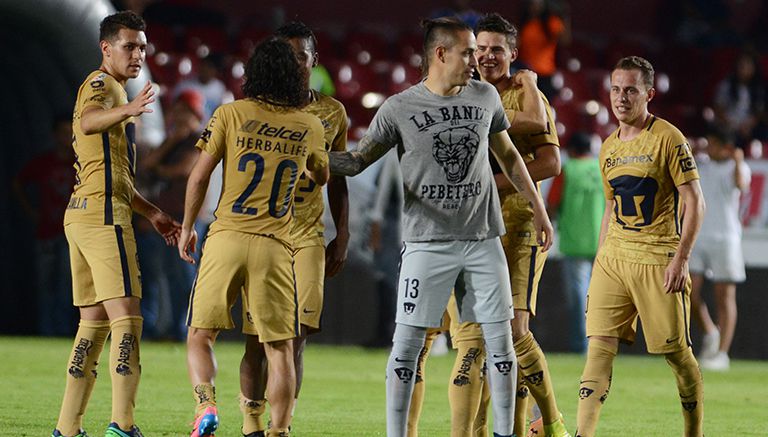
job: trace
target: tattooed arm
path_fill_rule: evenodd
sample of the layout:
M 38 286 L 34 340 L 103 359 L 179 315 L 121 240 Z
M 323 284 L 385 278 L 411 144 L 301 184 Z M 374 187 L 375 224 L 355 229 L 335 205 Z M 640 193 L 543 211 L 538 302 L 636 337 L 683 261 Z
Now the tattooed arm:
M 392 146 L 377 143 L 366 135 L 359 142 L 358 149 L 354 151 L 334 152 L 330 152 L 330 167 L 331 173 L 335 175 L 354 176 L 360 173 L 373 163 L 383 156 Z
M 546 251 L 551 245 L 554 232 L 542 200 L 538 194 L 534 184 L 523 160 L 506 131 L 490 134 L 490 147 L 503 172 L 519 193 L 532 204 L 534 213 L 534 225 L 538 232 L 537 239 Z

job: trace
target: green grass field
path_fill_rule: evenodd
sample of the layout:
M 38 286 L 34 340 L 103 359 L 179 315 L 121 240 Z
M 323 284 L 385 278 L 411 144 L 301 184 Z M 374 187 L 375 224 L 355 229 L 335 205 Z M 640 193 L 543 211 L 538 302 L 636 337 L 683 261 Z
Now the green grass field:
M 314 346 L 310 344 L 306 352 L 304 388 L 293 423 L 293 436 L 385 436 L 384 369 L 388 351 L 345 347 Z M 64 370 L 70 347 L 69 339 L 0 338 L 0 349 L 4 358 L 0 362 L 0 390 L 7 403 L 0 413 L 0 435 L 48 437 L 55 423 L 64 387 Z M 682 420 L 673 375 L 662 358 L 649 356 L 640 357 L 624 355 L 616 360 L 612 391 L 603 409 L 598 431 L 601 436 L 677 436 L 682 435 Z M 143 375 L 137 405 L 136 418 L 146 436 L 187 436 L 193 412 L 193 400 L 186 373 L 185 350 L 181 343 L 147 343 L 142 346 Z M 728 373 L 705 373 L 705 432 L 708 437 L 731 436 L 767 436 L 768 431 L 768 365 L 764 362 L 734 361 Z M 239 362 L 243 346 L 235 342 L 220 343 L 216 349 L 219 366 L 217 389 L 221 425 L 218 437 L 239 437 L 240 415 L 237 402 Z M 428 387 L 420 428 L 420 436 L 449 436 L 449 413 L 446 390 L 453 357 L 449 355 L 429 359 L 427 370 Z M 578 383 L 584 359 L 579 355 L 549 354 L 548 359 L 560 406 L 571 432 L 575 427 Z M 106 368 L 102 367 L 85 421 L 85 428 L 94 436 L 100 436 L 110 416 L 110 382 Z

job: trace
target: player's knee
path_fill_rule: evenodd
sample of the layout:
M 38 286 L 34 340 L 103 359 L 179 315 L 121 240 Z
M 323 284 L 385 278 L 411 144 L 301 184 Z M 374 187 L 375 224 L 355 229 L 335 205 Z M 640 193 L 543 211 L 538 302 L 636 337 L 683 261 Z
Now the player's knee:
M 701 374 L 694 356 L 690 347 L 689 347 L 679 351 L 665 354 L 666 361 L 679 379 L 686 381 L 696 381 L 701 378 Z
M 418 353 L 424 345 L 426 337 L 426 328 L 417 327 L 398 323 L 397 322 L 393 336 L 393 343 L 418 349 Z
M 207 345 L 212 346 L 215 342 L 219 331 L 217 330 L 189 327 L 187 338 L 187 344 L 192 346 L 197 345 Z

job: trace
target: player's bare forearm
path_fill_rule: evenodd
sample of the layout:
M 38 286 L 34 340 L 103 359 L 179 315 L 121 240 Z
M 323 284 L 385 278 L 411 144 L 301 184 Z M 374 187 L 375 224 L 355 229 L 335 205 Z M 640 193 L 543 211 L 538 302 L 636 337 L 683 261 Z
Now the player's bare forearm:
M 547 144 L 538 147 L 535 151 L 535 156 L 534 160 L 527 162 L 526 167 L 531 178 L 535 183 L 559 175 L 561 171 L 561 165 L 559 149 L 555 144 Z
M 683 208 L 684 214 L 682 221 L 681 238 L 675 256 L 686 261 L 690 258 L 691 252 L 702 223 L 706 206 L 698 179 L 677 187 Z
M 357 151 L 333 152 L 330 153 L 330 169 L 332 174 L 346 176 L 355 176 L 384 155 L 391 147 L 378 143 L 372 140 L 366 135 L 360 140 Z
M 84 110 L 80 120 L 80 127 L 84 134 L 88 135 L 101 133 L 106 131 L 130 117 L 126 108 L 127 104 L 109 109 L 105 109 L 95 106 L 88 107 Z
M 524 161 L 510 139 L 505 131 L 491 135 L 490 140 L 491 149 L 495 156 L 504 174 L 517 191 L 522 194 L 525 198 L 534 204 L 541 201 L 536 192 L 534 184 L 529 175 Z
M 522 80 L 523 94 L 523 109 L 525 113 L 529 115 L 527 119 L 526 127 L 535 132 L 540 132 L 546 130 L 547 126 L 547 115 L 544 101 L 540 95 L 536 83 L 535 79 L 531 80 Z
M 205 199 L 205 197 L 209 183 L 209 179 L 201 177 L 193 172 L 188 180 L 186 190 L 184 206 L 184 215 L 182 225 L 182 229 L 188 230 L 192 229 Z
M 348 189 L 345 177 L 339 176 L 332 176 L 329 181 L 328 186 L 328 193 L 329 207 L 331 214 L 337 233 L 337 239 L 341 238 L 345 243 L 345 247 L 349 237 L 349 210 Z
M 610 200 L 606 200 L 604 213 L 602 218 L 601 225 L 601 230 L 600 230 L 598 247 L 601 247 L 606 237 L 613 210 L 615 204 L 615 200 L 611 199 Z
M 131 206 L 132 210 L 138 214 L 150 220 L 154 215 L 162 212 L 158 207 L 149 201 L 145 198 L 134 188 L 134 194 L 132 199 Z

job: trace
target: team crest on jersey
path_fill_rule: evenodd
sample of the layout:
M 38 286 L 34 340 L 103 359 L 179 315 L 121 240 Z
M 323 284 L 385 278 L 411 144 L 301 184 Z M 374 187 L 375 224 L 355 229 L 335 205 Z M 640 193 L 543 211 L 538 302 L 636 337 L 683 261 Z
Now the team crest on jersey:
M 433 135 L 433 144 L 432 153 L 435 160 L 443 169 L 449 183 L 458 183 L 465 179 L 469 171 L 470 166 L 477 152 L 480 142 L 480 137 L 476 131 L 476 126 L 472 125 L 448 128 Z
M 416 307 L 416 304 L 409 302 L 405 302 L 404 304 L 403 302 L 403 307 L 405 314 L 409 315 L 413 314 L 414 311 Z

